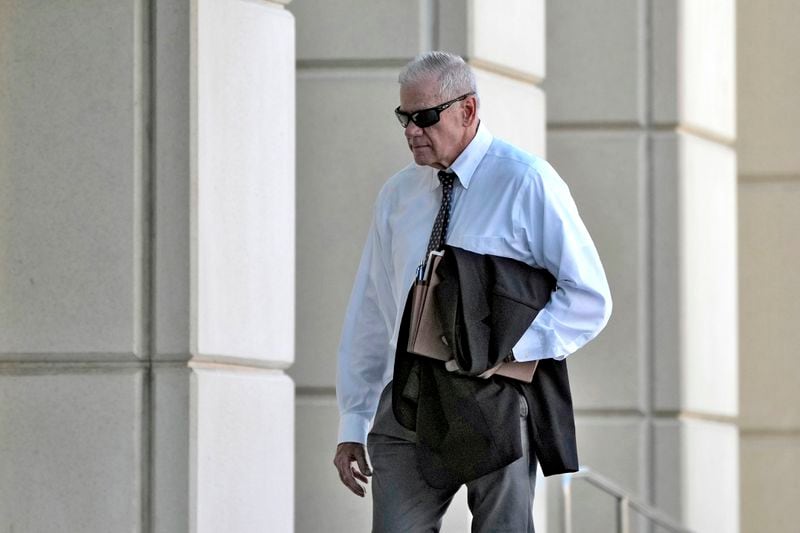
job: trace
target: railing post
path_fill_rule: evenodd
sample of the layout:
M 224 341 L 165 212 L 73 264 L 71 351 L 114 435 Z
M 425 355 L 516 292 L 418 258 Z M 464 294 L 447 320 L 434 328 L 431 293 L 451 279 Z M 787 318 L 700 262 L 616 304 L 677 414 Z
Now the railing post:
M 618 497 L 617 517 L 618 529 L 619 533 L 630 533 L 630 525 L 629 502 L 627 497 Z
M 563 516 L 562 529 L 563 533 L 572 533 L 572 502 L 571 498 L 572 494 L 571 486 L 572 478 L 572 474 L 566 474 L 562 476 L 561 483 L 562 492 Z

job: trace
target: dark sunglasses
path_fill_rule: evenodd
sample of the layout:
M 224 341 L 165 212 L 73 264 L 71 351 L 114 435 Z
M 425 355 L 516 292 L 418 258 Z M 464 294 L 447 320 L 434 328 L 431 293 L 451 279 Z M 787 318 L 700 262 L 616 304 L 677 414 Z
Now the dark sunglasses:
M 429 108 L 416 111 L 412 113 L 401 111 L 399 105 L 394 112 L 403 128 L 406 128 L 411 121 L 420 128 L 424 128 L 432 126 L 439 122 L 441 112 L 445 110 L 453 104 L 475 94 L 474 92 L 470 92 L 454 99 L 434 107 Z

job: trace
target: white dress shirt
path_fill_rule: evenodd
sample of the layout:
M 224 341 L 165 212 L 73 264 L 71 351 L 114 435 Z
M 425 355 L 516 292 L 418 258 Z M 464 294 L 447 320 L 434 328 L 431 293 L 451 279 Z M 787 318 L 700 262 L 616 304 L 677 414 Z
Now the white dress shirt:
M 453 192 L 453 202 L 446 243 L 478 253 L 509 257 L 552 272 L 557 281 L 557 289 L 512 351 L 518 361 L 567 357 L 596 336 L 608 321 L 612 306 L 609 288 L 596 248 L 582 221 L 566 184 L 548 162 L 494 137 L 482 123 L 475 137 L 449 168 L 458 175 Z M 340 413 L 339 442 L 365 442 L 381 391 L 392 378 L 396 344 L 405 301 L 427 247 L 431 229 L 441 202 L 441 188 L 435 168 L 411 164 L 390 178 L 379 193 L 345 317 L 338 355 L 337 396 Z

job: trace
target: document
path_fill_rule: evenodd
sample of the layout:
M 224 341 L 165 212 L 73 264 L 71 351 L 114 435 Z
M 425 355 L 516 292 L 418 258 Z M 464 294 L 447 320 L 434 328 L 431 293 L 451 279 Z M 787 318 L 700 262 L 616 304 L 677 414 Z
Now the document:
M 414 354 L 432 358 L 445 362 L 448 369 L 453 371 L 457 366 L 454 354 L 454 348 L 449 345 L 438 316 L 433 298 L 434 289 L 439 283 L 437 268 L 445 251 L 431 251 L 424 266 L 420 265 L 412 293 L 412 306 L 407 351 Z M 517 362 L 501 363 L 478 376 L 487 379 L 495 374 L 524 382 L 531 382 L 539 361 Z

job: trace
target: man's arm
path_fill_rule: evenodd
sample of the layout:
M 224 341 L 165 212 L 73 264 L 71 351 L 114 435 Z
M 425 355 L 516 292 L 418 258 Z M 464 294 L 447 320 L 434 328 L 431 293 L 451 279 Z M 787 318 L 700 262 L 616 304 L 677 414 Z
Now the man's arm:
M 383 378 L 388 362 L 388 353 L 396 306 L 391 289 L 388 267 L 391 258 L 385 257 L 378 225 L 383 218 L 378 213 L 379 201 L 376 205 L 376 212 L 367 237 L 345 317 L 338 355 L 337 386 L 337 397 L 340 415 L 339 437 L 334 462 L 343 483 L 354 493 L 363 497 L 364 489 L 357 481 L 367 482 L 367 476 L 371 475 L 364 447 L 370 422 L 374 416 L 383 383 Z
M 515 224 L 527 235 L 531 253 L 535 262 L 550 271 L 557 278 L 557 287 L 547 305 L 541 310 L 532 324 L 513 349 L 515 360 L 522 361 L 547 358 L 563 359 L 597 336 L 607 323 L 611 313 L 612 301 L 604 270 L 593 242 L 581 219 L 567 186 L 550 165 L 543 162 L 537 175 L 533 176 L 515 211 Z

